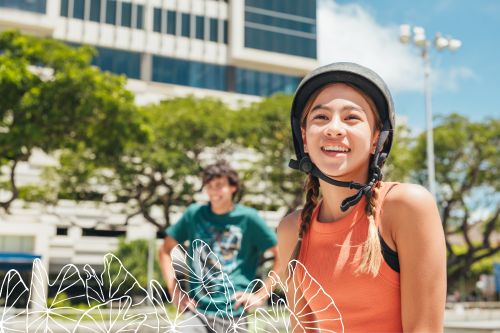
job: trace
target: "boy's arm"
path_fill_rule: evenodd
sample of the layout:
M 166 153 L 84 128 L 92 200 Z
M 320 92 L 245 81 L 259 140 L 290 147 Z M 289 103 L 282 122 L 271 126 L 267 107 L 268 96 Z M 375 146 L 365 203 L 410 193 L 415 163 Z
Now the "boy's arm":
M 254 293 L 236 292 L 235 295 L 236 301 L 234 305 L 234 309 L 237 309 L 241 305 L 245 306 L 245 310 L 253 309 L 257 308 L 265 303 L 270 296 L 272 291 L 275 286 L 272 278 L 268 276 L 263 282 L 264 286 L 258 290 Z M 277 244 L 267 250 L 272 252 L 274 257 L 272 271 L 278 272 L 280 265 L 279 253 Z
M 175 278 L 175 273 L 173 269 L 172 264 L 171 252 L 178 244 L 178 242 L 170 236 L 166 236 L 162 245 L 159 250 L 159 259 L 161 270 L 162 275 L 165 282 L 170 295 L 172 295 L 175 286 L 177 282 Z
M 273 283 L 273 279 L 269 276 L 264 279 L 264 284 L 265 288 L 262 288 L 255 293 L 259 298 L 263 298 L 265 302 L 269 297 L 275 286 Z M 276 245 L 267 250 L 268 251 L 272 252 L 274 258 L 273 263 L 272 271 L 277 272 L 279 271 L 281 263 L 280 260 L 278 246 Z
M 175 239 L 169 236 L 166 236 L 162 245 L 159 250 L 159 259 L 162 275 L 164 279 L 167 286 L 168 292 L 172 300 L 172 304 L 177 307 L 180 311 L 184 311 L 187 308 L 194 310 L 195 306 L 194 302 L 184 293 L 181 290 L 175 275 L 175 272 L 172 266 L 172 260 L 171 253 L 174 248 L 179 244 Z

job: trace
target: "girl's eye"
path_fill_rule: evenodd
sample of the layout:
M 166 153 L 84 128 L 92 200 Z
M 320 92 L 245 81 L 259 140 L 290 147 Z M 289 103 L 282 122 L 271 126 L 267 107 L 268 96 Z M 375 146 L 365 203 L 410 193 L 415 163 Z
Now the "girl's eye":
M 353 119 L 357 120 L 361 120 L 361 118 L 359 116 L 352 114 L 348 116 L 347 115 L 347 120 L 351 120 Z
M 325 115 L 321 114 L 318 114 L 314 116 L 313 119 L 317 119 L 326 120 L 329 118 Z

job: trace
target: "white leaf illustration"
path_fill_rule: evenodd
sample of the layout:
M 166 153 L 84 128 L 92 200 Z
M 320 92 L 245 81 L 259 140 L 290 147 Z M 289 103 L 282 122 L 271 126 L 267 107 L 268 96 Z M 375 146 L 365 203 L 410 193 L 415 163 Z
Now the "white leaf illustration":
M 232 325 L 226 331 L 227 333 L 240 332 L 250 332 L 250 328 L 253 323 L 255 319 L 256 314 L 251 312 L 255 307 L 250 298 L 248 298 L 242 305 L 243 311 L 240 315 L 233 318 Z M 246 294 L 255 294 L 262 289 L 265 291 L 264 296 L 266 300 L 270 295 L 263 281 L 259 279 L 254 279 L 256 280 L 251 281 L 244 292 Z M 259 309 L 255 310 L 258 311 Z
M 255 313 L 255 333 L 273 333 L 292 332 L 290 325 L 290 313 L 286 304 L 283 299 L 279 299 L 272 302 L 271 311 L 261 308 L 257 309 Z
M 265 297 L 271 297 L 272 309 L 259 308 L 252 314 L 256 292 L 266 287 L 261 280 L 253 280 L 242 293 L 237 293 L 215 254 L 205 242 L 196 239 L 192 244 L 189 254 L 183 249 L 179 248 L 185 254 L 184 261 L 173 261 L 172 265 L 175 272 L 183 275 L 178 280 L 175 299 L 168 297 L 158 281 L 150 281 L 149 294 L 123 266 L 120 260 L 111 254 L 105 255 L 103 272 L 99 274 L 88 264 L 84 269 L 88 277 L 83 280 L 76 266 L 65 265 L 51 284 L 42 262 L 38 259 L 34 261 L 31 284 L 29 290 L 16 270 L 9 271 L 3 281 L 0 290 L 0 301 L 3 306 L 0 324 L 0 333 L 29 332 L 39 333 L 52 332 L 124 333 L 144 330 L 162 333 L 174 333 L 196 328 L 203 328 L 205 324 L 220 333 L 251 332 L 265 333 L 300 332 L 314 332 L 339 333 L 344 331 L 342 318 L 333 300 L 299 261 L 289 263 L 289 275 L 284 282 L 272 271 L 269 275 L 275 287 L 279 286 L 285 292 L 286 300 L 267 290 Z M 86 302 L 91 308 L 85 311 L 72 307 L 72 303 Z M 17 309 L 15 304 L 28 295 L 28 306 L 24 309 Z M 195 306 L 195 312 L 183 308 L 184 300 L 191 300 Z M 233 311 L 233 307 L 237 299 L 245 300 L 241 305 L 243 310 Z M 315 312 L 305 305 L 315 303 Z M 54 297 L 47 298 L 47 290 L 51 290 Z M 146 307 L 150 303 L 154 307 Z
M 0 322 L 0 333 L 23 332 L 26 321 L 26 307 L 20 304 L 24 297 L 28 297 L 29 290 L 18 272 L 14 270 L 9 270 L 3 280 L 0 289 L 0 302 L 1 306 L 0 311 L 1 311 Z
M 147 317 L 146 314 L 129 315 L 128 313 L 132 305 L 132 298 L 129 296 L 124 296 L 117 299 L 111 299 L 104 303 L 95 306 L 86 311 L 81 317 L 73 333 L 115 333 L 138 332 Z
M 89 265 L 85 265 L 84 270 L 87 275 L 86 281 L 87 298 L 89 306 L 94 302 L 105 303 L 113 299 L 118 299 L 124 296 L 130 296 L 135 295 L 132 299 L 132 306 L 140 305 L 147 302 L 148 298 L 147 290 L 140 286 L 138 282 L 132 274 L 124 267 L 122 263 L 115 255 L 109 253 L 104 256 L 104 265 L 101 275 L 97 274 L 95 270 Z
M 151 294 L 150 296 L 156 310 L 156 314 L 158 322 L 158 332 L 163 333 L 173 333 L 180 332 L 180 329 L 185 329 L 198 327 L 203 329 L 204 325 L 190 319 L 193 317 L 199 317 L 203 322 L 205 320 L 200 313 L 190 313 L 190 315 L 187 319 L 186 315 L 188 311 L 186 308 L 182 310 L 180 304 L 182 302 L 182 298 L 188 296 L 181 290 L 181 298 L 177 300 L 176 304 L 171 297 L 168 297 L 163 288 L 157 281 L 153 280 L 150 285 Z M 165 302 L 174 306 L 176 311 L 173 313 L 167 309 Z
M 184 292 L 189 295 L 196 305 L 196 309 L 202 316 L 207 318 L 208 325 L 214 329 L 216 322 L 222 322 L 227 328 L 231 326 L 232 314 L 231 297 L 230 290 L 232 286 L 227 275 L 223 271 L 219 259 L 206 243 L 199 239 L 192 242 L 192 255 L 188 254 L 182 246 L 178 245 L 177 249 L 184 253 L 187 262 L 173 261 L 172 266 L 177 275 L 181 276 L 178 280 L 181 287 Z
M 84 284 L 77 267 L 71 264 L 65 265 L 61 270 L 55 280 L 50 284 L 47 273 L 41 261 L 37 258 L 33 264 L 33 268 L 27 312 L 28 318 L 26 327 L 28 331 L 37 333 L 58 331 L 69 332 L 74 328 L 78 316 L 82 311 L 71 307 L 68 303 L 73 302 L 77 303 L 85 301 L 85 289 Z M 47 297 L 47 287 L 57 288 L 55 296 L 49 300 Z M 72 296 L 68 297 L 67 292 L 71 289 Z M 68 310 L 74 315 L 67 315 Z
M 289 263 L 289 276 L 285 282 L 281 281 L 275 273 L 272 277 L 276 283 L 280 285 L 285 292 L 289 312 L 290 310 L 291 332 L 316 332 L 335 333 L 344 332 L 344 328 L 341 315 L 331 296 L 327 294 L 320 284 L 312 277 L 304 266 L 298 260 L 294 260 Z M 308 305 L 313 301 L 317 304 L 321 304 L 321 308 L 313 312 Z M 310 295 L 308 300 L 303 294 Z

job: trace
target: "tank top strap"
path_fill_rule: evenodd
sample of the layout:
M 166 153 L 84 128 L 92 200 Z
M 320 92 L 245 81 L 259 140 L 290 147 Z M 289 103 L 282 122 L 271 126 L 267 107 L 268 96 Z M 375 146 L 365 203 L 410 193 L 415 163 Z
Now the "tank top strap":
M 383 205 L 386 197 L 389 191 L 393 188 L 399 184 L 399 182 L 382 182 L 381 187 L 379 190 L 375 211 L 376 221 L 377 226 L 381 225 L 380 224 L 380 217 L 383 210 Z

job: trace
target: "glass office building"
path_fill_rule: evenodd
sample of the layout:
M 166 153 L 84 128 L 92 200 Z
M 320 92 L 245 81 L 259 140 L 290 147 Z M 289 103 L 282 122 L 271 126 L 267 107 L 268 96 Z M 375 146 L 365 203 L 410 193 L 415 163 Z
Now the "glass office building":
M 53 37 L 74 44 L 90 44 L 99 51 L 92 63 L 105 70 L 125 75 L 131 80 L 137 80 L 143 91 L 153 91 L 159 98 L 203 91 L 205 95 L 236 95 L 241 98 L 248 96 L 268 96 L 278 92 L 293 93 L 302 76 L 317 65 L 316 4 L 315 0 L 143 0 L 0 0 L 0 29 L 15 27 L 25 31 Z

